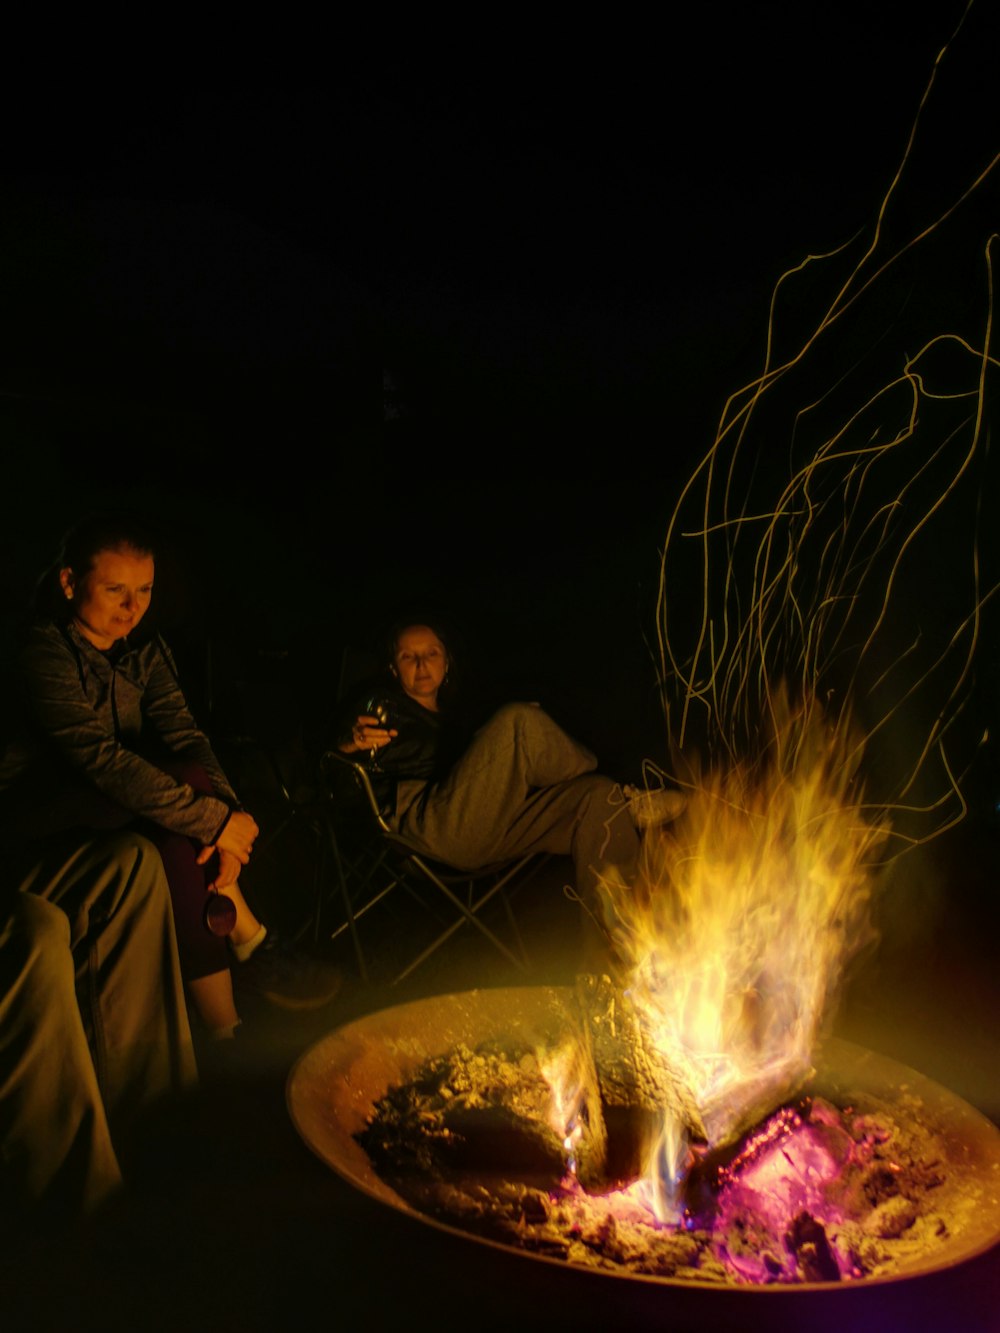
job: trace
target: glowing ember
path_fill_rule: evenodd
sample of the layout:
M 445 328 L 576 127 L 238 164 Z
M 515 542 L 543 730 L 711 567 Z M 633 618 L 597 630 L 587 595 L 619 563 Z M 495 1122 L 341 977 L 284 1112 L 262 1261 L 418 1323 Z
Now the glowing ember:
M 687 1175 L 676 1222 L 658 1219 L 640 1182 L 598 1195 L 584 1190 L 573 1172 L 572 1147 L 562 1143 L 549 1122 L 556 1104 L 542 1070 L 550 1055 L 492 1045 L 475 1050 L 462 1047 L 427 1062 L 412 1080 L 390 1089 L 378 1102 L 359 1140 L 383 1177 L 416 1209 L 467 1231 L 530 1252 L 586 1266 L 716 1284 L 753 1285 L 847 1282 L 890 1273 L 967 1223 L 981 1186 L 974 1180 L 964 1192 L 946 1166 L 947 1148 L 921 1120 L 920 1102 L 902 1097 L 897 1104 L 842 1109 L 814 1094 L 784 1106 L 725 1152 L 700 1159 Z
M 553 1126 L 562 1116 L 546 1074 L 581 1043 L 581 987 L 534 986 L 474 990 L 425 998 L 365 1015 L 324 1036 L 297 1061 L 288 1082 L 288 1108 L 303 1139 L 343 1179 L 375 1200 L 469 1239 L 485 1241 L 536 1260 L 595 1269 L 613 1279 L 641 1275 L 668 1285 L 709 1285 L 761 1291 L 808 1285 L 841 1288 L 884 1283 L 953 1268 L 1000 1242 L 1000 1130 L 968 1104 L 915 1070 L 832 1036 L 822 1041 L 806 1088 L 725 1149 L 699 1156 L 686 1176 L 679 1220 L 660 1222 L 644 1199 L 638 1179 L 621 1179 L 610 1189 L 587 1188 L 570 1168 L 570 1154 L 586 1162 L 592 1104 L 580 1099 L 572 1145 Z M 817 1283 L 811 1277 L 825 1261 L 824 1245 L 836 1261 L 838 1277 Z M 598 1089 L 598 1112 L 614 1103 Z M 768 1275 L 756 1279 L 755 1253 Z

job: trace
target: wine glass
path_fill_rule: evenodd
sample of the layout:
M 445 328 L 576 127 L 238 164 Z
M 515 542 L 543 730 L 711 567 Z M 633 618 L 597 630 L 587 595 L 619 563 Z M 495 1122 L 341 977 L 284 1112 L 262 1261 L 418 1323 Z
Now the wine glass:
M 369 699 L 365 705 L 365 713 L 375 718 L 380 728 L 387 729 L 390 725 L 390 715 L 388 702 L 382 698 L 376 696 Z M 379 768 L 378 753 L 378 747 L 373 745 L 369 753 L 369 764 L 375 768 Z

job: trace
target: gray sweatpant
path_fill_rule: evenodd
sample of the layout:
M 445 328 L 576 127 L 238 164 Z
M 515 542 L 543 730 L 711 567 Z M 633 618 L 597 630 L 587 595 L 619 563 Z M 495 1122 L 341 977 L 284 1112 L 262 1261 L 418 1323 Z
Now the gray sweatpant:
M 478 732 L 446 778 L 438 783 L 403 781 L 398 785 L 396 807 L 389 824 L 414 850 L 462 870 L 472 870 L 538 851 L 573 857 L 577 893 L 592 906 L 601 870 L 614 865 L 628 878 L 634 871 L 639 856 L 639 840 L 619 784 L 596 772 L 596 756 L 570 736 L 536 703 L 510 703 L 500 708 Z

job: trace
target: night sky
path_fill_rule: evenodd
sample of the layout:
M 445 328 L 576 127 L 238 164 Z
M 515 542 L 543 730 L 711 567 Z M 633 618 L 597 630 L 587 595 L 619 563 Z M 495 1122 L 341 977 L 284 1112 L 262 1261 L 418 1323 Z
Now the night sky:
M 127 51 L 89 31 L 83 46 L 31 47 L 4 90 L 6 195 L 0 249 L 4 600 L 11 606 L 53 552 L 61 530 L 84 507 L 110 500 L 141 504 L 169 522 L 179 555 L 161 580 L 161 614 L 199 697 L 205 642 L 225 654 L 289 649 L 309 701 L 327 695 L 344 644 L 370 644 L 395 613 L 425 606 L 459 625 L 471 663 L 499 693 L 526 692 L 549 703 L 614 765 L 659 744 L 650 653 L 660 546 L 677 490 L 711 440 L 726 397 L 760 367 L 772 284 L 784 269 L 871 226 L 900 159 L 935 59 L 967 6 L 953 0 L 918 6 L 706 5 L 653 31 L 628 13 L 571 25 L 497 12 L 475 30 L 442 24 L 328 34 L 288 19 L 269 28 L 120 34 Z M 977 0 L 941 71 L 897 217 L 902 230 L 952 198 L 994 154 L 993 17 Z M 942 288 L 963 309 L 981 297 L 981 249 L 997 217 L 995 188 L 969 204 L 941 248 Z

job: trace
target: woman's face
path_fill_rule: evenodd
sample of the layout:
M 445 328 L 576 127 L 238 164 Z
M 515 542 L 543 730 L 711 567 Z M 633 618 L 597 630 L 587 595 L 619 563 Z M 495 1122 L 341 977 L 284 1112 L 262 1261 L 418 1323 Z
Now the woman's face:
M 98 648 L 105 650 L 134 630 L 149 607 L 154 579 L 154 561 L 152 556 L 127 547 L 122 549 L 101 551 L 95 557 L 89 570 L 79 579 L 69 567 L 60 570 L 60 582 L 67 599 L 71 601 L 73 615 L 80 632 Z
M 438 636 L 428 626 L 416 625 L 407 628 L 398 636 L 394 664 L 395 672 L 405 693 L 424 707 L 435 711 L 437 705 L 437 696 L 448 669 L 448 656 L 444 645 Z

